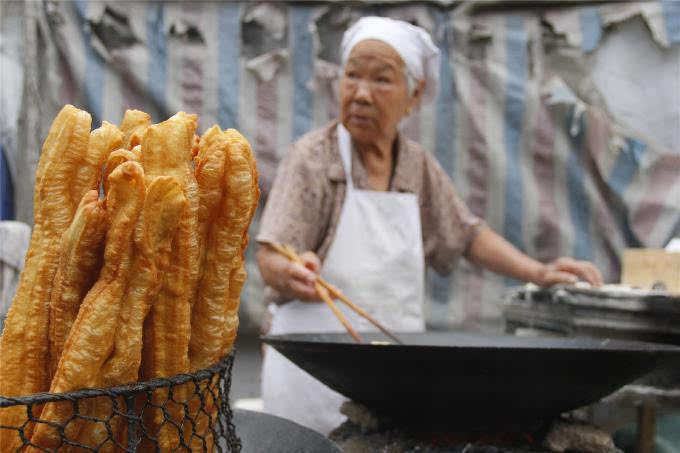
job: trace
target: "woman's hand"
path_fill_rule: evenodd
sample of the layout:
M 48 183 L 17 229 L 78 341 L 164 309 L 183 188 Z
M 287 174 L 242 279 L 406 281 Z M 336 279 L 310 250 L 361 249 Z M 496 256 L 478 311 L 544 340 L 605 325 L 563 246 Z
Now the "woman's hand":
M 303 261 L 303 265 L 290 261 L 282 273 L 281 278 L 281 287 L 284 294 L 290 295 L 294 299 L 310 302 L 319 302 L 320 299 L 315 286 L 317 276 L 321 266 L 318 256 L 314 252 L 308 251 L 301 254 L 300 257 Z
M 316 291 L 315 284 L 321 265 L 319 258 L 314 252 L 308 251 L 300 254 L 303 264 L 292 262 L 263 243 L 257 253 L 257 261 L 264 281 L 271 287 L 289 299 L 310 302 L 319 302 L 320 298 Z
M 542 266 L 536 279 L 536 283 L 541 286 L 546 287 L 558 284 L 574 284 L 579 280 L 583 280 L 594 286 L 601 286 L 603 283 L 603 278 L 599 270 L 591 263 L 587 261 L 582 261 L 567 257 L 562 257 Z

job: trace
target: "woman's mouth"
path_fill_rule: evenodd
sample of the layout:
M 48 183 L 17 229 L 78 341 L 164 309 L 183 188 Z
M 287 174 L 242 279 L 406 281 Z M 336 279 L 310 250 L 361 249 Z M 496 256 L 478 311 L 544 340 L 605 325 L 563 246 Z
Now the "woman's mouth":
M 350 115 L 348 119 L 350 124 L 353 124 L 359 126 L 365 126 L 371 123 L 371 118 L 367 116 L 354 115 Z

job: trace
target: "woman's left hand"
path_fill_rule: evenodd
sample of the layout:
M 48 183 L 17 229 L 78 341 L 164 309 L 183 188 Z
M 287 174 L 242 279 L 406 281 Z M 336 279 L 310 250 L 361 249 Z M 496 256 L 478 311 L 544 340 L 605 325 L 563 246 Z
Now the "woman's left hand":
M 546 287 L 558 284 L 574 284 L 579 280 L 583 280 L 594 286 L 601 286 L 603 283 L 603 278 L 600 272 L 595 265 L 587 261 L 576 260 L 568 257 L 562 257 L 544 265 L 537 279 L 537 283 L 541 286 Z

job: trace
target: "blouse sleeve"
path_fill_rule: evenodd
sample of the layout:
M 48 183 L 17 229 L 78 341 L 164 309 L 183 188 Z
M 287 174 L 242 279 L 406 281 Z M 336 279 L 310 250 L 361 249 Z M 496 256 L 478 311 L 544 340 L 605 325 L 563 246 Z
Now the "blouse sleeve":
M 310 159 L 308 150 L 293 145 L 277 169 L 277 173 L 262 215 L 257 241 L 273 241 L 291 245 L 299 252 L 316 249 L 321 240 L 322 233 L 327 227 L 328 215 L 323 212 L 328 204 L 324 202 L 328 189 L 329 182 L 326 176 L 325 167 L 316 159 Z
M 470 245 L 484 224 L 483 220 L 474 215 L 458 195 L 451 180 L 435 159 L 426 153 L 423 180 L 423 190 L 421 204 L 422 225 L 426 259 L 427 263 L 441 274 L 449 274 L 455 267 L 458 259 L 461 255 L 465 255 Z

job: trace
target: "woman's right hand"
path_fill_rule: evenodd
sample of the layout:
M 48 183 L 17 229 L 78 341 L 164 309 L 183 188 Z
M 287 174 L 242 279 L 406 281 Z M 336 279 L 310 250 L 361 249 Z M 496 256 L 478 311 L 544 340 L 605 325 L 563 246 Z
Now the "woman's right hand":
M 315 284 L 321 265 L 319 258 L 314 252 L 308 251 L 300 254 L 303 264 L 293 262 L 278 253 L 264 243 L 257 252 L 257 260 L 263 278 L 268 285 L 289 299 L 307 302 L 319 302 L 320 298 L 316 290 Z
M 291 296 L 295 299 L 308 302 L 319 302 L 320 298 L 316 289 L 316 279 L 321 266 L 318 256 L 314 252 L 308 251 L 300 254 L 303 264 L 296 263 L 288 260 L 288 264 L 284 269 L 281 284 L 284 293 Z

